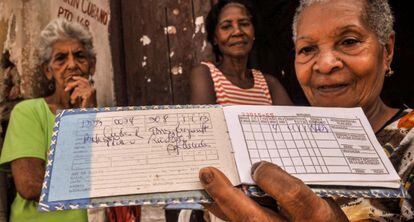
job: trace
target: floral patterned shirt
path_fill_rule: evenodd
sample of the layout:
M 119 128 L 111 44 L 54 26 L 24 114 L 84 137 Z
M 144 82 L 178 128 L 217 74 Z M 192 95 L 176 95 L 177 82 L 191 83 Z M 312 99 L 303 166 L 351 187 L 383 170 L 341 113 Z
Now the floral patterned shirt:
M 412 186 L 414 179 L 414 111 L 410 109 L 401 110 L 401 111 L 384 126 L 376 135 L 378 140 L 384 149 L 401 179 L 410 196 L 414 197 L 414 186 Z M 414 203 L 413 199 L 370 199 L 359 198 L 355 199 L 342 199 L 336 200 L 348 217 L 350 221 L 406 221 L 414 219 L 413 207 Z

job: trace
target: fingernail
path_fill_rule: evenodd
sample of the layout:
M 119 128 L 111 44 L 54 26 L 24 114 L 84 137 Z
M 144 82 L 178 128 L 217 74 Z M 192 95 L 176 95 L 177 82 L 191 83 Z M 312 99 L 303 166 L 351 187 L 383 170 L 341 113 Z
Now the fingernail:
M 262 162 L 257 162 L 253 164 L 251 168 L 251 175 L 254 180 L 254 177 L 256 170 L 264 163 Z
M 212 173 L 210 172 L 203 172 L 201 175 L 201 182 L 206 185 L 210 184 L 214 179 L 214 177 Z

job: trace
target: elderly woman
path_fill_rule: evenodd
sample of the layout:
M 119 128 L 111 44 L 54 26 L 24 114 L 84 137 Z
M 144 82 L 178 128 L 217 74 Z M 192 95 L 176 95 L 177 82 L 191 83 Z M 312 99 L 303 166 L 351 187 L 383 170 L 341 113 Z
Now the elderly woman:
M 87 215 L 85 210 L 77 210 L 42 213 L 37 212 L 37 207 L 45 171 L 45 162 L 48 149 L 50 144 L 56 111 L 60 109 L 92 107 L 96 106 L 96 95 L 94 89 L 88 80 L 95 72 L 95 55 L 93 47 L 91 34 L 81 25 L 60 20 L 54 20 L 48 24 L 41 33 L 39 45 L 39 67 L 49 81 L 47 88 L 49 92 L 48 97 L 26 100 L 16 105 L 12 112 L 0 159 L 1 165 L 10 164 L 17 194 L 11 208 L 11 221 L 87 221 Z
M 293 25 L 293 33 L 296 51 L 295 66 L 297 77 L 311 105 L 330 107 L 362 107 L 379 141 L 390 158 L 410 194 L 414 194 L 414 189 L 410 186 L 414 177 L 413 171 L 414 161 L 412 153 L 414 149 L 414 115 L 411 109 L 396 109 L 389 107 L 381 101 L 380 94 L 385 77 L 392 74 L 391 65 L 394 49 L 393 18 L 387 0 L 303 0 L 297 10 Z M 262 162 L 255 165 L 252 170 L 252 176 L 260 187 L 279 202 L 282 213 L 268 212 L 239 192 L 231 188 L 231 184 L 217 169 L 209 168 L 200 170 L 200 178 L 206 189 L 215 200 L 220 209 L 215 213 L 234 221 L 344 221 L 348 219 L 352 221 L 374 220 L 379 221 L 404 221 L 413 219 L 413 200 L 359 199 L 337 200 L 336 204 L 330 200 L 325 200 L 318 197 L 299 180 L 289 175 L 273 164 Z
M 285 105 L 291 104 L 291 101 L 284 89 L 277 79 L 272 76 L 263 74 L 258 70 L 252 69 L 248 69 L 248 62 L 249 54 L 252 49 L 255 37 L 254 17 L 248 5 L 239 0 L 223 0 L 214 5 L 207 16 L 206 25 L 208 41 L 212 44 L 216 59 L 216 63 L 208 62 L 203 62 L 199 65 L 193 68 L 190 75 L 191 99 L 191 104 L 215 104 L 232 105 L 237 104 L 270 105 L 274 104 Z

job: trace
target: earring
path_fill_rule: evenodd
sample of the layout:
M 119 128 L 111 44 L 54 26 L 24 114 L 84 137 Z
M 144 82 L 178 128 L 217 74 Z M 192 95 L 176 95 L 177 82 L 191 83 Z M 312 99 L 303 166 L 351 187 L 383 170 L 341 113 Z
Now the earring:
M 94 86 L 95 81 L 90 77 L 92 76 L 89 76 L 89 80 L 88 81 L 91 86 Z
M 52 79 L 49 80 L 48 85 L 48 89 L 50 93 L 53 93 L 55 90 L 55 80 L 52 76 Z
M 385 76 L 385 77 L 389 77 L 393 75 L 394 73 L 394 72 L 391 68 L 390 66 L 386 71 Z

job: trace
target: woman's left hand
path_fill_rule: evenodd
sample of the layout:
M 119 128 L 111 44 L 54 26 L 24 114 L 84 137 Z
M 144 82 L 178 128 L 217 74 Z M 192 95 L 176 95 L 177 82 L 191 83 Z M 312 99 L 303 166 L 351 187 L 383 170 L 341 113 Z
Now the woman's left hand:
M 204 168 L 200 170 L 200 179 L 203 186 L 215 202 L 203 206 L 218 217 L 230 221 L 251 221 L 274 222 L 305 221 L 334 222 L 344 222 L 348 220 L 339 207 L 333 200 L 320 198 L 307 186 L 300 180 L 290 175 L 279 167 L 271 163 L 265 162 L 260 162 L 253 166 L 252 177 L 258 186 L 270 196 L 277 200 L 281 211 L 275 212 L 263 207 L 248 197 L 240 190 L 234 187 L 225 175 L 217 169 L 212 167 Z
M 73 76 L 73 81 L 67 84 L 65 91 L 68 92 L 73 91 L 70 96 L 70 103 L 75 106 L 81 108 L 87 108 L 96 107 L 97 104 L 96 99 L 96 91 L 93 87 L 91 83 L 86 78 L 79 76 Z

